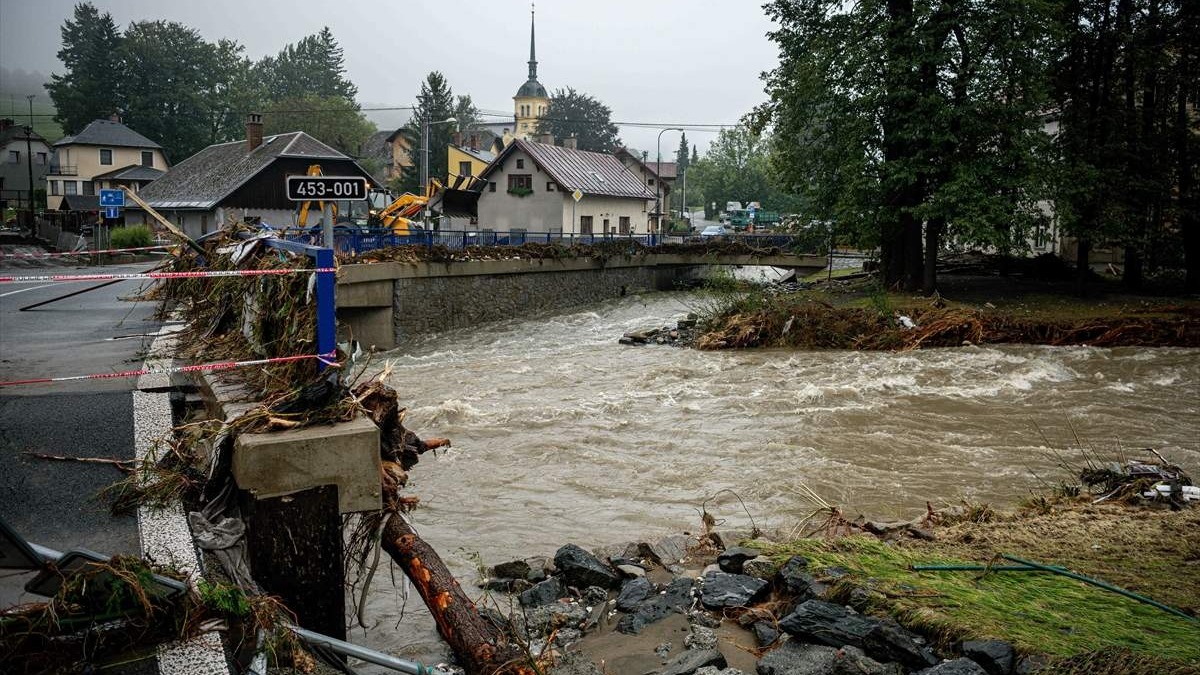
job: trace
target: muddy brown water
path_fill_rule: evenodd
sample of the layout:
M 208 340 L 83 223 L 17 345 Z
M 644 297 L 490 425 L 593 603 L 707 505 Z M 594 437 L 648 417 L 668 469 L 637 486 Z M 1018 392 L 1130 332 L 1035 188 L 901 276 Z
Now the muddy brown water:
M 748 527 L 749 519 L 729 490 L 739 495 L 761 528 L 791 528 L 814 509 L 798 492 L 802 484 L 850 515 L 864 513 L 885 518 L 918 516 L 928 500 L 936 505 L 964 500 L 1009 506 L 1041 484 L 1066 478 L 1051 449 L 1072 462 L 1081 459 L 1072 426 L 1084 443 L 1106 456 L 1154 446 L 1196 476 L 1200 468 L 1200 350 L 1028 347 L 971 347 L 899 353 L 759 351 L 705 352 L 669 347 L 624 347 L 615 342 L 626 330 L 677 320 L 706 302 L 701 294 L 665 293 L 626 298 L 572 313 L 432 336 L 391 353 L 391 382 L 409 404 L 408 425 L 423 435 L 450 436 L 455 447 L 437 457 L 427 456 L 410 473 L 409 490 L 423 499 L 413 522 L 472 591 L 477 559 L 492 564 L 516 557 L 551 553 L 565 542 L 591 547 L 697 528 L 701 501 L 730 527 Z M 403 601 L 404 575 L 379 571 L 366 612 L 369 629 L 351 628 L 351 639 L 399 654 L 435 661 L 445 654 L 418 596 Z

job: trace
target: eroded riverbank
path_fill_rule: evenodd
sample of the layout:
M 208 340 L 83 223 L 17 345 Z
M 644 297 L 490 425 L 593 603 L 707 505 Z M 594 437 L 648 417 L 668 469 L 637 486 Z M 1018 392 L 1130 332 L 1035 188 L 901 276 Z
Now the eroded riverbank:
M 849 513 L 914 517 L 930 499 L 1013 503 L 1039 484 L 1030 471 L 1054 481 L 1057 469 L 1041 433 L 1058 449 L 1073 445 L 1071 424 L 1099 449 L 1157 446 L 1195 475 L 1200 457 L 1190 445 L 1200 422 L 1200 359 L 1196 350 L 1023 347 L 980 347 L 900 353 L 828 352 L 701 352 L 666 348 L 628 348 L 615 343 L 624 331 L 683 317 L 704 301 L 691 294 L 655 294 L 608 303 L 589 311 L 531 321 L 516 321 L 431 338 L 393 355 L 392 383 L 402 391 L 420 391 L 407 418 L 413 427 L 453 438 L 455 447 L 414 472 L 410 488 L 424 499 L 416 523 L 464 580 L 474 576 L 476 552 L 492 562 L 539 552 L 550 554 L 566 541 L 595 546 L 697 527 L 699 502 L 725 488 L 736 491 L 763 526 L 788 527 L 812 510 L 795 492 L 802 483 Z M 367 614 L 377 627 L 363 636 L 370 644 L 430 657 L 442 652 L 417 603 L 410 602 L 400 631 L 391 630 L 400 614 L 398 594 L 381 574 Z M 749 524 L 736 501 L 725 492 L 714 510 L 733 527 Z

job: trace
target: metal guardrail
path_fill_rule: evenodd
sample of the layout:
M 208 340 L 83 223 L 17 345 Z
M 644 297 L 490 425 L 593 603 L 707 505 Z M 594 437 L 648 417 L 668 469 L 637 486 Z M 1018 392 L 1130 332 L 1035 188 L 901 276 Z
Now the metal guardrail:
M 422 231 L 400 236 L 387 229 L 359 229 L 337 228 L 334 235 L 334 248 L 339 253 L 355 255 L 374 250 L 406 245 L 416 245 L 428 247 L 441 246 L 454 250 L 460 250 L 472 246 L 515 246 L 530 243 L 572 245 L 589 245 L 626 242 L 648 246 L 710 241 L 740 242 L 756 248 L 778 248 L 809 252 L 814 248 L 811 236 L 767 233 L 753 234 L 739 233 L 708 237 L 696 234 L 674 235 L 567 234 L 552 232 Z M 319 231 L 283 235 L 289 241 L 314 246 L 323 245 L 323 236 Z

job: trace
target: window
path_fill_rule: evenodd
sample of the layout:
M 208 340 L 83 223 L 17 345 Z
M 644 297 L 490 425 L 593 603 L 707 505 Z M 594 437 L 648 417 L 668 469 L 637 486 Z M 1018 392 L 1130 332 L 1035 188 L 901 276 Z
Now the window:
M 8 163 L 19 163 L 20 159 L 20 152 L 18 151 L 10 150 L 8 153 Z
M 458 172 L 460 176 L 468 177 L 472 176 L 472 163 L 469 161 L 459 161 L 459 170 Z
M 95 189 L 94 182 L 90 181 L 83 181 L 82 186 L 82 194 L 86 196 L 95 196 Z
M 524 169 L 524 159 L 517 159 L 516 162 L 516 168 L 519 169 Z
M 546 186 L 546 190 L 547 192 L 551 192 L 555 191 L 555 187 L 556 187 L 554 182 L 547 182 Z
M 619 233 L 624 235 L 630 233 L 630 217 L 626 216 L 619 216 Z
M 493 180 L 492 182 L 489 182 L 489 192 L 493 192 L 492 193 L 496 192 L 496 184 Z
M 47 158 L 47 153 L 41 152 L 37 152 L 36 158 L 37 164 L 42 165 L 46 165 L 48 157 Z
M 201 214 L 200 219 L 201 230 L 201 234 L 208 234 L 208 214 Z
M 59 181 L 51 180 L 49 183 L 49 187 L 50 195 L 59 195 Z
M 64 195 L 77 195 L 77 185 L 78 185 L 76 181 L 63 181 L 64 191 Z
M 647 185 L 650 186 L 654 186 L 654 179 L 652 178 L 648 178 L 647 181 Z
M 593 233 L 593 216 L 580 216 L 580 233 L 590 235 Z
M 141 165 L 147 167 L 154 167 L 153 158 L 153 151 L 141 151 Z
M 508 190 L 510 193 L 515 192 L 532 192 L 532 176 L 528 174 L 510 174 L 508 177 Z
M 113 165 L 113 157 L 111 149 L 100 149 L 99 154 L 99 163 L 102 165 Z

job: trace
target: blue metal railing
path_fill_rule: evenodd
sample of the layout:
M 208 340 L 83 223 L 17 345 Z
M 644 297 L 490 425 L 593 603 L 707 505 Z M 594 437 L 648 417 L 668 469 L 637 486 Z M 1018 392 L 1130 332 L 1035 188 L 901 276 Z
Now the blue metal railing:
M 609 234 L 575 234 L 569 233 L 512 231 L 506 232 L 470 231 L 421 231 L 399 236 L 389 229 L 358 229 L 338 228 L 334 235 L 334 248 L 338 253 L 355 255 L 374 250 L 406 245 L 418 245 L 430 248 L 438 246 L 459 250 L 472 246 L 514 246 L 529 243 L 572 245 L 590 245 L 615 242 L 630 242 L 645 246 L 702 241 L 740 242 L 756 248 L 811 248 L 812 237 L 787 234 L 754 234 L 740 233 L 723 235 L 719 237 L 705 237 L 694 234 L 685 235 Z M 322 233 L 309 231 L 283 235 L 288 241 L 311 246 L 319 246 L 324 243 Z

